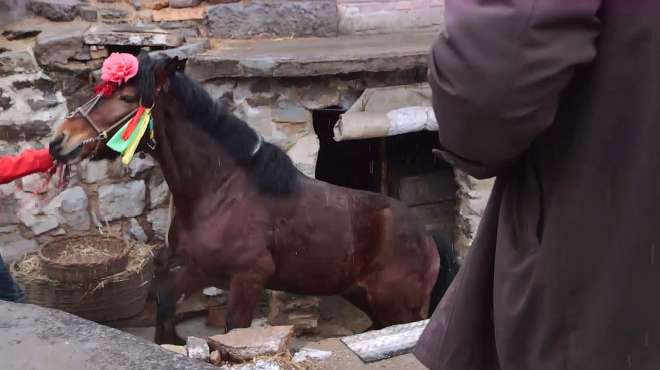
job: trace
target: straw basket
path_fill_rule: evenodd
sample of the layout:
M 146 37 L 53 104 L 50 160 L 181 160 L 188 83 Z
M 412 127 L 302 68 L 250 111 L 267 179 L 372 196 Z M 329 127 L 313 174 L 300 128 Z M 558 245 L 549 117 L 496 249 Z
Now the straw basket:
M 131 243 L 127 257 L 128 263 L 125 269 L 121 272 L 98 279 L 74 283 L 55 280 L 46 274 L 43 264 L 37 252 L 26 254 L 22 259 L 11 265 L 11 271 L 19 285 L 25 290 L 27 303 L 59 309 L 93 321 L 102 322 L 128 318 L 136 315 L 143 311 L 154 273 L 153 257 L 156 250 L 153 246 L 135 243 Z
M 63 282 L 85 282 L 98 279 L 124 271 L 128 262 L 128 247 L 127 242 L 119 238 L 103 236 L 88 236 L 86 237 L 73 237 L 54 240 L 43 245 L 38 252 L 42 268 L 46 275 L 51 279 Z

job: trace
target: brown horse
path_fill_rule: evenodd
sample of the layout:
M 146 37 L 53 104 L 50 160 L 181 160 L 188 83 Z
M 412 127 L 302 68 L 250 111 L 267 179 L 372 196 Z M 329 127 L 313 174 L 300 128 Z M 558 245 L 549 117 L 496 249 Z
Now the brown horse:
M 173 195 L 176 211 L 169 233 L 170 248 L 184 260 L 172 287 L 159 289 L 157 343 L 172 342 L 176 338 L 173 317 L 177 298 L 207 286 L 229 287 L 230 292 L 227 328 L 249 327 L 260 292 L 265 288 L 309 295 L 342 295 L 369 315 L 377 327 L 416 321 L 426 317 L 423 311 L 439 273 L 440 260 L 434 241 L 411 211 L 398 201 L 379 194 L 353 190 L 310 179 L 298 172 L 286 154 L 275 146 L 265 142 L 246 124 L 215 102 L 202 87 L 181 72 L 184 62 L 174 59 L 152 59 L 141 53 L 138 74 L 108 97 L 93 100 L 73 113 L 62 123 L 50 145 L 51 154 L 60 162 L 74 162 L 89 156 L 106 157 L 109 153 L 102 141 L 141 103 L 145 106 L 153 106 L 156 145 L 155 150 L 145 147 L 158 161 Z

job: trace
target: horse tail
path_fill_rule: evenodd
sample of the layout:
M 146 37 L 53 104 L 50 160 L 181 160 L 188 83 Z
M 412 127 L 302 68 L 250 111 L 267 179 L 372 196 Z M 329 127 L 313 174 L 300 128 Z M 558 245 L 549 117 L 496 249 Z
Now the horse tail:
M 435 231 L 432 236 L 437 248 L 440 257 L 441 265 L 435 284 L 431 292 L 429 307 L 429 317 L 432 315 L 457 273 L 459 268 L 457 254 L 452 245 L 445 236 Z

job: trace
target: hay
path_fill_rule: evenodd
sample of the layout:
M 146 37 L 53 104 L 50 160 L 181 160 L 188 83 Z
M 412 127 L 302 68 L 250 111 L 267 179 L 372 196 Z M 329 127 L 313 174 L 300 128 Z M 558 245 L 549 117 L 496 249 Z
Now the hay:
M 143 310 L 154 273 L 153 257 L 159 247 L 135 242 L 128 242 L 128 262 L 125 269 L 118 273 L 90 281 L 70 282 L 51 279 L 46 273 L 37 252 L 29 253 L 21 260 L 11 265 L 11 270 L 18 284 L 25 289 L 27 303 L 60 309 L 91 320 L 101 322 L 127 318 L 139 313 Z
M 282 368 L 289 370 L 310 370 L 314 369 L 311 363 L 306 361 L 301 363 L 296 363 L 293 361 L 293 357 L 291 353 L 287 350 L 286 352 L 268 356 L 259 356 L 254 359 L 251 363 L 255 363 L 260 360 L 265 361 L 269 361 L 278 363 Z
M 59 256 L 53 259 L 56 262 L 63 264 L 81 263 L 86 258 L 79 258 L 81 257 L 88 257 L 89 262 L 93 262 L 99 257 L 104 257 L 111 258 L 116 256 L 107 250 L 104 244 L 95 243 L 88 239 L 83 239 L 78 242 L 67 242 L 64 248 L 60 252 Z

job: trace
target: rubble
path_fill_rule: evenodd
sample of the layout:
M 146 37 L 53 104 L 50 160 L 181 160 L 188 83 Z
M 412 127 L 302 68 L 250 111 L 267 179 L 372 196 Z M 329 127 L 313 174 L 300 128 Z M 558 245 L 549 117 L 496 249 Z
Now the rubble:
M 169 351 L 180 354 L 186 356 L 187 356 L 187 354 L 186 347 L 184 346 L 173 345 L 167 344 L 162 344 L 161 347 Z
M 212 349 L 219 351 L 233 361 L 239 362 L 250 361 L 259 356 L 270 356 L 285 352 L 288 348 L 289 342 L 293 334 L 293 326 L 275 326 L 271 327 L 257 329 L 253 328 L 240 329 L 236 329 L 226 334 L 213 336 L 209 338 L 209 343 Z
M 302 348 L 296 352 L 292 359 L 294 363 L 300 363 L 314 361 L 323 361 L 328 359 L 332 356 L 332 352 L 329 351 L 319 350 L 311 348 Z
M 185 348 L 188 357 L 190 358 L 207 362 L 209 361 L 210 353 L 209 347 L 206 340 L 190 336 L 187 339 Z

